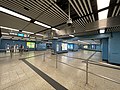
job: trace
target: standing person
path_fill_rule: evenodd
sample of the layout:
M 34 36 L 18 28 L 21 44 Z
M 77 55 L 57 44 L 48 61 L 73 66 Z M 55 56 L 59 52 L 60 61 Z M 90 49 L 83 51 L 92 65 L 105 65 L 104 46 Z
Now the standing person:
M 22 55 L 22 50 L 23 48 L 22 43 L 19 48 L 20 56 Z
M 21 44 L 19 49 L 20 55 L 21 56 L 22 55 L 24 50 L 24 46 Z
M 24 51 L 24 46 L 22 44 L 22 55 Z
M 14 51 L 14 46 L 11 46 L 10 49 L 10 53 L 12 59 L 12 55 Z

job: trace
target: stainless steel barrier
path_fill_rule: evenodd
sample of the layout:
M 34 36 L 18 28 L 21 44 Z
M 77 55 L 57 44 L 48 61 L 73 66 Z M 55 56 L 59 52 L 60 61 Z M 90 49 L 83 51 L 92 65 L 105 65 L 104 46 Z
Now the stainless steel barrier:
M 86 64 L 86 84 L 88 84 L 88 62 L 91 57 L 97 52 L 95 51 L 96 52 L 92 54 L 86 61 L 87 61 Z
M 56 55 L 56 69 L 58 67 L 57 62 L 61 63 L 74 68 L 77 69 L 81 70 L 85 72 L 86 72 L 86 86 L 88 83 L 88 73 L 99 77 L 102 78 L 106 79 L 107 80 L 111 81 L 115 83 L 120 84 L 120 82 L 112 79 L 108 77 L 102 75 L 96 74 L 92 72 L 89 71 L 88 69 L 89 69 L 88 65 L 91 64 L 92 64 L 105 67 L 114 69 L 119 70 L 120 70 L 120 68 L 107 65 L 101 64 L 97 63 L 99 62 L 88 60 L 97 52 L 95 52 L 87 59 L 79 58 L 66 56 L 67 55 L 60 55 L 59 53 L 60 56 L 64 56 L 70 58 L 72 58 L 82 60 L 82 62 L 86 63 L 86 70 L 73 66 L 63 62 L 57 60 L 58 59 L 58 55 L 57 53 Z
M 120 70 L 120 68 L 111 66 L 98 63 L 99 62 L 88 60 L 97 52 L 95 52 L 87 59 L 79 58 L 67 56 L 66 55 L 62 55 L 58 54 L 61 56 L 64 56 L 70 58 L 72 58 L 80 60 L 84 63 L 86 63 L 86 70 L 85 70 L 81 68 L 76 67 L 60 61 L 58 60 L 58 56 L 57 52 L 56 55 L 55 60 L 56 58 L 55 63 L 55 67 L 58 68 L 58 63 L 56 62 L 58 62 L 71 67 L 77 69 L 81 70 L 85 72 L 86 72 L 86 86 L 88 83 L 89 77 L 88 79 L 89 74 L 91 74 L 99 77 L 113 82 L 119 84 L 120 84 L 120 82 L 112 79 L 108 77 L 102 75 L 96 74 L 92 72 L 89 71 L 89 64 L 98 65 L 96 66 L 101 66 L 114 69 L 119 70 Z M 43 60 L 45 63 L 45 59 L 47 58 L 45 58 L 47 53 L 43 52 L 45 53 L 37 55 L 24 58 L 20 58 L 22 59 L 26 59 L 39 56 L 43 55 Z
M 43 57 L 44 58 L 43 60 L 45 63 L 45 51 Z
M 90 64 L 96 65 L 99 66 L 105 67 L 117 70 L 120 70 L 120 67 L 107 65 L 103 63 L 98 62 L 89 60 L 88 63 Z M 83 63 L 87 63 L 86 61 L 82 61 Z
M 57 59 L 58 55 L 56 53 L 56 69 L 57 67 Z

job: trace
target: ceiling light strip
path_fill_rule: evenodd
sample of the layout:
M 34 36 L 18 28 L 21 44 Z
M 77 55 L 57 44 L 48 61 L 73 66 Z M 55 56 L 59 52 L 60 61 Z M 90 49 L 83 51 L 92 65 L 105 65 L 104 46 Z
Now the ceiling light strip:
M 54 0 L 50 0 L 57 8 L 57 9 L 62 15 L 63 13 L 63 15 L 67 20 L 68 16 L 61 8 L 56 5 L 57 4 L 52 1 Z M 58 10 L 58 9 L 59 9 L 60 10 Z M 60 12 L 60 11 L 61 11 L 62 12 Z
M 85 18 L 81 18 L 80 20 L 82 24 L 85 24 L 86 23 L 84 19 Z
M 88 6 L 86 4 L 85 0 L 83 0 L 83 2 L 87 11 L 87 15 L 88 13 L 89 14 Z M 91 17 L 92 16 L 88 15 L 87 18 L 90 22 L 92 22 Z M 87 1 L 88 0 L 86 0 L 86 1 Z M 89 22 L 88 21 L 88 23 L 89 23 Z
M 36 21 L 34 23 L 41 26 L 48 28 L 51 28 L 51 26 L 49 26 L 40 22 Z
M 9 27 L 0 26 L 3 30 L 4 29 L 15 31 L 20 31 L 18 29 L 8 28 Z
M 70 37 L 74 37 L 74 35 L 69 35 Z
M 93 15 L 92 13 L 93 21 L 95 21 L 94 13 Z
M 91 14 L 93 12 L 92 9 L 91 5 L 90 0 L 86 0 L 88 1 L 88 3 L 90 10 Z
M 46 2 L 44 2 L 49 7 L 49 6 L 52 6 L 50 10 L 52 12 L 54 11 L 54 14 L 56 14 L 57 15 L 57 17 L 61 17 L 63 19 L 61 16 L 61 14 L 57 12 L 58 10 L 56 9 L 56 7 L 53 7 L 53 4 L 51 3 L 48 0 L 46 0 Z M 46 2 L 48 2 L 46 3 Z
M 64 15 L 60 12 L 58 11 L 60 10 L 56 9 L 57 8 L 53 6 L 52 10 L 49 10 L 54 13 L 52 14 L 55 15 L 56 18 L 60 18 L 59 19 L 59 20 L 62 24 L 63 21 L 66 21 L 66 19 Z M 48 3 L 49 3 L 49 2 L 48 1 Z M 53 11 L 54 11 L 55 12 L 53 12 Z M 56 16 L 57 16 L 58 17 L 56 17 Z
M 68 0 L 69 2 L 75 10 L 79 16 L 81 16 L 77 10 L 76 8 L 71 1 L 72 0 Z
M 33 9 L 34 12 L 34 10 L 37 11 L 37 13 L 40 13 L 43 12 L 45 10 L 45 8 L 43 8 L 42 6 L 40 6 L 40 4 L 37 2 L 38 0 L 35 1 L 35 2 L 31 3 L 32 1 L 29 0 L 25 0 L 26 3 L 25 5 L 26 7 L 26 4 L 27 4 L 28 6 L 33 7 L 31 9 Z M 21 0 L 20 0 L 21 1 Z M 23 1 L 22 1 L 23 2 Z M 36 3 L 35 2 L 36 2 Z M 24 3 L 23 4 L 24 4 Z M 34 8 L 34 9 L 33 9 Z
M 94 12 L 92 10 L 92 9 L 91 5 L 90 0 L 86 0 L 88 1 L 88 4 L 90 9 L 90 13 Z M 92 15 L 89 15 L 92 23 L 93 19 Z
M 82 26 L 84 27 L 83 21 L 80 19 L 78 19 L 78 22 L 81 23 Z
M 83 0 L 84 6 L 85 4 L 85 9 L 87 10 L 87 14 L 89 14 L 88 8 L 85 1 L 86 1 L 88 0 Z
M 18 31 L 20 30 L 11 28 L 8 27 L 0 26 L 0 28 L 9 30 L 14 31 L 20 32 Z M 34 34 L 34 33 L 26 31 L 22 31 L 23 33 Z
M 23 31 L 22 30 L 23 33 L 34 34 L 33 32 Z
M 83 28 L 84 26 L 84 25 L 80 19 L 78 19 L 77 21 Z
M 82 26 L 81 22 L 80 24 L 77 20 L 73 22 L 76 22 L 72 24 L 75 26 L 77 25 L 78 27 L 79 25 Z
M 22 15 L 12 11 L 2 7 L 0 7 L 0 11 L 11 15 L 22 19 L 28 21 L 32 20 L 31 19 Z
M 53 10 L 58 13 L 53 14 L 56 15 L 54 14 L 60 15 L 58 17 L 60 18 L 62 22 L 65 21 L 67 20 L 65 19 L 67 19 L 65 15 L 58 10 L 54 5 L 53 7 L 55 8 Z
M 93 16 L 89 15 L 90 21 L 93 22 L 92 17 Z
M 116 5 L 113 11 L 112 16 L 113 18 L 115 16 L 115 12 L 117 7 Z
M 83 15 L 83 14 L 80 8 L 78 8 L 78 5 L 76 1 L 74 1 L 75 4 L 79 10 L 79 12 L 77 10 L 73 3 L 70 1 L 71 5 L 72 5 L 79 16 L 81 17 L 80 12 L 79 14 L 80 11 L 82 15 Z M 80 22 L 85 24 L 86 23 L 84 19 L 82 17 L 81 20 L 82 18 L 82 22 Z
M 86 15 L 86 13 L 82 4 L 80 0 L 78 0 L 79 3 L 85 15 Z
M 52 30 L 56 31 L 60 31 L 58 29 L 54 28 L 52 28 Z
M 56 10 L 51 7 L 49 7 L 50 5 L 45 3 L 45 2 L 43 3 L 47 6 L 44 7 L 49 8 L 51 8 L 49 10 L 50 12 L 49 13 L 45 13 L 49 18 L 51 15 L 52 19 L 54 17 L 58 18 L 56 17 L 60 17 L 58 13 L 59 12 L 54 11 Z M 42 0 L 42 2 L 43 2 L 43 1 Z
M 23 2 L 21 2 L 21 0 L 18 0 L 18 1 L 15 0 L 15 1 L 13 1 L 11 0 L 9 1 L 10 3 L 9 3 L 10 6 L 13 7 L 13 4 L 15 8 L 19 9 L 18 8 L 28 7 L 30 10 L 32 10 L 32 13 L 34 13 L 36 15 L 39 12 L 38 9 L 36 10 L 36 9 L 32 10 L 32 8 L 31 8 L 32 6 L 30 4 L 27 3 L 27 4 L 24 3 Z M 29 15 L 29 16 L 32 16 L 32 15 Z M 17 5 L 16 5 L 17 2 Z M 7 3 L 8 3 L 8 2 Z M 12 3 L 12 4 L 11 3 Z M 11 5 L 12 5 L 12 6 Z M 34 7 L 35 8 L 35 7 Z M 37 12 L 37 13 L 36 12 Z
M 119 14 L 120 10 L 120 6 L 119 6 L 117 11 L 116 16 Z
M 80 17 L 84 15 L 83 14 L 76 1 L 77 0 L 73 0 L 73 1 L 78 9 L 81 15 L 80 16 Z
M 64 20 L 63 17 L 65 16 L 62 17 L 61 18 L 61 15 L 55 7 L 49 7 L 51 8 L 50 10 L 53 14 L 54 13 L 55 16 L 59 17 L 63 20 Z M 47 0 L 46 1 L 47 3 L 44 2 L 44 5 L 45 3 L 48 7 L 51 5 L 53 6 L 53 4 L 52 4 Z
M 81 26 L 84 26 L 80 23 L 82 22 L 79 22 L 79 20 L 74 21 Z
M 43 36 L 45 35 L 36 33 L 35 35 L 42 36 Z
M 84 18 L 83 16 L 83 20 L 86 22 L 84 23 L 88 23 L 85 16 Z
M 3 35 L 9 35 L 9 33 L 6 33 L 2 32 Z

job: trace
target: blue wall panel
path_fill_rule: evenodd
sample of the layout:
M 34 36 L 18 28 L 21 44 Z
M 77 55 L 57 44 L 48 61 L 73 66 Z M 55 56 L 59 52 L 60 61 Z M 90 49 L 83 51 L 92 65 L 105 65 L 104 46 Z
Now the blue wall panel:
M 109 62 L 111 63 L 120 64 L 120 33 L 113 33 L 113 37 L 109 38 Z
M 96 50 L 102 51 L 101 50 L 101 45 L 99 44 L 97 45 L 96 46 Z
M 5 49 L 7 44 L 9 44 L 11 46 L 18 44 L 20 47 L 21 43 L 24 47 L 24 48 L 28 47 L 26 45 L 26 41 L 18 40 L 13 40 L 3 39 L 1 40 L 0 49 Z
M 102 59 L 106 61 L 108 61 L 108 39 L 106 38 L 107 39 L 102 39 L 102 45 L 101 43 L 102 51 Z
M 46 43 L 37 43 L 36 46 L 36 50 L 46 50 Z
M 74 44 L 74 51 L 77 51 L 78 49 L 78 45 L 76 44 Z
M 65 42 L 54 40 L 52 42 L 52 48 L 55 52 L 59 53 L 68 52 L 68 50 L 62 50 L 62 43 L 66 43 Z

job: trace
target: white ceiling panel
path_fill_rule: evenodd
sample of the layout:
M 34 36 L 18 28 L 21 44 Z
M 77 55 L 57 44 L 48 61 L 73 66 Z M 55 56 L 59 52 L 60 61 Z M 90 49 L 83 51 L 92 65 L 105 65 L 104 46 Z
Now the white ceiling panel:
M 10 9 L 16 12 L 18 12 L 24 15 L 28 16 L 32 18 L 36 18 L 43 10 L 42 8 L 38 7 L 37 3 L 38 4 L 36 1 L 32 1 L 26 0 L 28 1 L 24 0 L 8 0 L 10 1 L 6 0 L 2 0 L 0 1 L 2 4 L 2 6 L 6 6 L 5 7 Z M 26 8 L 30 10 L 26 10 L 23 8 Z
M 32 23 L 30 25 L 25 28 L 25 31 L 35 32 L 34 33 L 42 30 L 47 29 L 41 26 L 37 25 L 36 25 Z
M 0 26 L 3 26 L 12 28 L 21 30 L 22 28 L 26 26 L 29 22 L 25 21 L 15 17 L 11 16 L 7 14 L 1 13 L 0 11 Z

